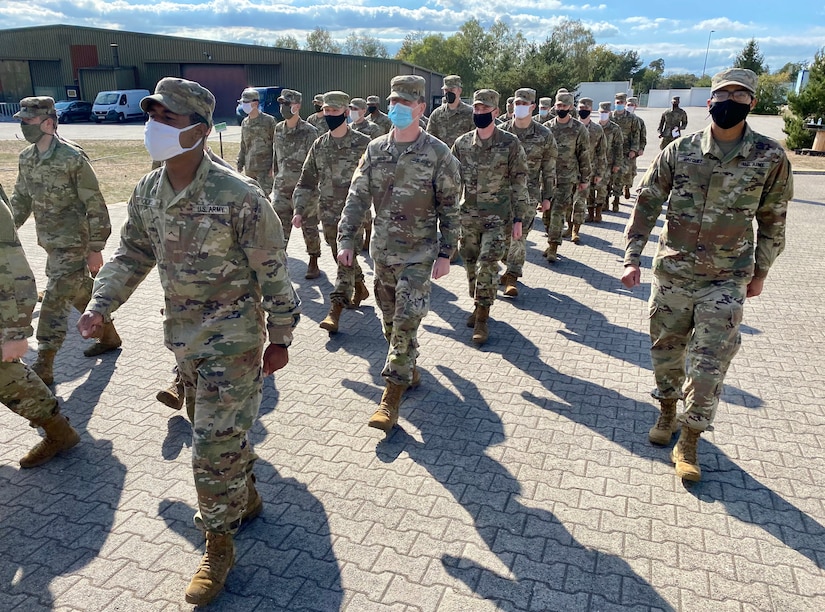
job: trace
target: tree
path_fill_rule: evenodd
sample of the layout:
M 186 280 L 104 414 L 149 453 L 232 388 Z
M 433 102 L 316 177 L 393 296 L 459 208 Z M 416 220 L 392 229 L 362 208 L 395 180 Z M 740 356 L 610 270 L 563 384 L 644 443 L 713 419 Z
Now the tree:
M 766 114 L 775 115 L 780 112 L 780 107 L 785 104 L 791 85 L 787 78 L 787 74 L 772 74 L 764 73 L 758 76 L 758 82 L 755 96 L 757 99 L 757 104 L 752 112 L 756 114 Z
M 805 129 L 804 125 L 808 120 L 813 121 L 819 118 L 825 118 L 825 46 L 815 56 L 813 63 L 809 66 L 809 81 L 799 94 L 790 93 L 788 97 L 788 105 L 791 114 L 784 117 L 785 127 L 783 131 L 788 135 L 786 142 L 788 148 L 794 149 L 810 147 L 813 143 L 814 135 L 813 131 Z
M 629 80 L 642 64 L 637 52 L 632 50 L 616 53 L 610 50 L 604 45 L 598 45 L 590 52 L 591 72 L 587 80 L 598 81 L 620 81 Z
M 271 45 L 271 46 L 280 48 L 297 50 L 300 48 L 298 40 L 294 36 L 288 35 L 284 35 L 276 38 L 275 40 Z
M 693 87 L 698 80 L 698 78 L 695 74 L 689 73 L 675 73 L 664 76 L 658 86 L 661 89 L 689 89 Z
M 311 51 L 333 53 L 341 53 L 341 47 L 336 43 L 328 31 L 317 26 L 313 31 L 306 36 L 306 42 L 305 49 Z
M 758 43 L 752 38 L 736 58 L 734 67 L 750 69 L 758 75 L 768 71 L 768 67 L 764 62 L 764 56 L 760 53 Z
M 773 74 L 782 74 L 787 75 L 787 80 L 791 82 L 795 83 L 797 79 L 798 73 L 804 68 L 805 64 L 804 62 L 788 62 L 781 68 Z
M 346 54 L 370 57 L 389 58 L 386 47 L 381 43 L 379 39 L 366 35 L 358 35 L 352 32 L 346 39 L 344 45 L 344 51 Z
M 649 63 L 647 67 L 632 74 L 635 92 L 639 94 L 646 93 L 655 88 L 662 78 L 664 72 L 665 62 L 663 58 L 659 58 Z

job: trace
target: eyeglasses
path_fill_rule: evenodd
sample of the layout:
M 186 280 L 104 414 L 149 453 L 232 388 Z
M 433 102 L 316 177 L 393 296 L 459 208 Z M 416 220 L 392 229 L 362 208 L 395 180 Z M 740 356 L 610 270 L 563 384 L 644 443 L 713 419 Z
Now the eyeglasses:
M 752 99 L 753 95 L 750 91 L 744 90 L 737 90 L 732 92 L 724 90 L 713 92 L 712 96 L 716 101 L 722 102 L 732 98 L 735 102 L 742 103 L 750 103 Z

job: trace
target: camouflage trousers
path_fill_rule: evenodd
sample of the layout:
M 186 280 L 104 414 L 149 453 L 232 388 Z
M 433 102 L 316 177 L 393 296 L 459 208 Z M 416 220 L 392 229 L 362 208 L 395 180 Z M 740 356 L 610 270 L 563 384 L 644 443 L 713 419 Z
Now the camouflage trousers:
M 660 138 L 660 150 L 662 150 L 669 144 L 675 140 L 671 134 L 667 133 Z
M 272 199 L 273 207 L 282 224 L 285 242 L 288 245 L 292 229 L 292 219 L 294 215 L 293 203 L 291 198 L 286 198 L 279 194 L 273 193 Z M 302 231 L 307 250 L 307 255 L 320 257 L 321 251 L 319 225 L 319 218 L 315 216 L 303 218 Z
M 333 258 L 337 264 L 337 271 L 335 285 L 330 295 L 331 302 L 344 305 L 349 304 L 352 298 L 356 282 L 360 281 L 364 282 L 364 274 L 357 260 L 357 253 L 353 253 L 353 262 L 352 266 L 345 266 L 337 261 L 338 250 L 337 247 L 337 225 L 332 225 L 324 224 L 323 229 L 325 241 L 330 246 Z
M 595 186 L 595 200 L 597 205 L 607 206 L 609 203 L 609 199 L 612 194 L 619 194 L 621 189 L 620 184 L 621 168 L 616 172 L 610 172 L 609 176 L 604 178 L 599 184 Z
M 58 402 L 54 395 L 38 376 L 25 364 L 19 360 L 9 362 L 0 362 L 0 402 L 17 414 L 35 424 L 40 424 L 47 420 L 58 411 Z
M 66 338 L 70 308 L 74 306 L 78 311 L 83 312 L 91 297 L 93 282 L 88 270 L 86 261 L 87 251 L 80 249 L 58 249 L 48 252 L 46 268 L 47 282 L 39 315 L 36 333 L 39 350 L 59 350 Z
M 527 218 L 523 220 L 522 227 L 522 237 L 518 240 L 512 239 L 512 230 L 507 231 L 506 239 L 507 243 L 506 250 L 506 273 L 519 277 L 523 276 L 523 266 L 526 260 L 526 253 L 527 247 L 526 243 L 527 237 L 535 222 L 535 211 L 531 208 Z
M 396 264 L 387 265 L 376 262 L 374 288 L 377 303 L 381 309 L 384 333 L 389 343 L 388 353 L 382 375 L 389 382 L 399 385 L 409 385 L 419 352 L 417 334 L 420 323 L 429 311 L 432 263 Z
M 548 244 L 561 244 L 564 222 L 572 216 L 574 198 L 577 191 L 577 183 L 563 183 L 556 185 L 555 196 L 550 210 L 543 213 L 542 219 L 548 233 Z
M 620 191 L 625 186 L 632 187 L 635 177 L 635 172 L 636 168 L 634 158 L 632 161 L 628 155 L 630 150 L 623 150 L 622 159 L 622 164 L 619 173 L 619 181 L 615 184 L 616 192 Z
M 255 180 L 258 184 L 265 195 L 269 197 L 273 188 L 274 177 L 266 170 L 260 172 L 247 169 L 245 172 L 246 176 Z
M 687 280 L 654 273 L 649 305 L 650 323 L 651 353 L 657 389 L 655 395 L 660 398 L 684 398 L 686 411 L 680 419 L 694 429 L 703 431 L 711 425 L 714 419 L 726 372 L 741 343 L 740 324 L 742 320 L 747 284 L 739 279 L 712 282 Z
M 595 187 L 591 182 L 586 189 L 582 190 L 576 189 L 574 196 L 574 201 L 572 213 L 567 219 L 570 223 L 580 225 L 584 223 L 586 211 L 589 206 L 595 205 L 588 203 L 595 200 L 593 200 L 595 193 Z
M 470 291 L 474 296 L 475 305 L 490 308 L 495 301 L 498 282 L 498 263 L 507 254 L 507 229 L 506 225 L 487 227 L 482 222 L 463 222 L 459 251 L 464 263 L 468 280 Z
M 199 359 L 177 359 L 178 372 L 184 384 L 187 409 L 190 415 L 193 430 L 192 461 L 195 485 L 198 501 L 198 511 L 195 516 L 195 524 L 205 531 L 220 533 L 234 533 L 240 525 L 242 515 L 246 508 L 248 493 L 246 483 L 257 457 L 253 450 L 247 434 L 258 415 L 262 393 L 262 347 L 241 354 Z

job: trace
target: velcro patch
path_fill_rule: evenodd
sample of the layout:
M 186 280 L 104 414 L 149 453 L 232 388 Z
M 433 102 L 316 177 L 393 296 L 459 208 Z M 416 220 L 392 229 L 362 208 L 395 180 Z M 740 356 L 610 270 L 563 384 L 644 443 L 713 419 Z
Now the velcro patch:
M 223 205 L 195 205 L 195 212 L 202 214 L 229 214 L 230 209 L 229 206 Z
M 691 156 L 685 155 L 680 155 L 677 159 L 678 162 L 682 162 L 690 164 L 701 165 L 705 163 L 704 159 L 700 157 L 699 158 Z

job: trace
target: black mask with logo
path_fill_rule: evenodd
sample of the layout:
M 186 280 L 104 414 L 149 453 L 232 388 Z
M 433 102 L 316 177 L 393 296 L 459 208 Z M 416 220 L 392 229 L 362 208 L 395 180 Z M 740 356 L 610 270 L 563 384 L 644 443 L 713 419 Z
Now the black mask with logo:
M 729 129 L 734 127 L 744 120 L 750 112 L 750 104 L 739 103 L 731 99 L 720 102 L 713 102 L 710 107 L 709 112 L 715 124 L 722 129 Z
M 492 111 L 487 113 L 473 114 L 473 120 L 476 127 L 483 129 L 489 126 L 493 121 Z

